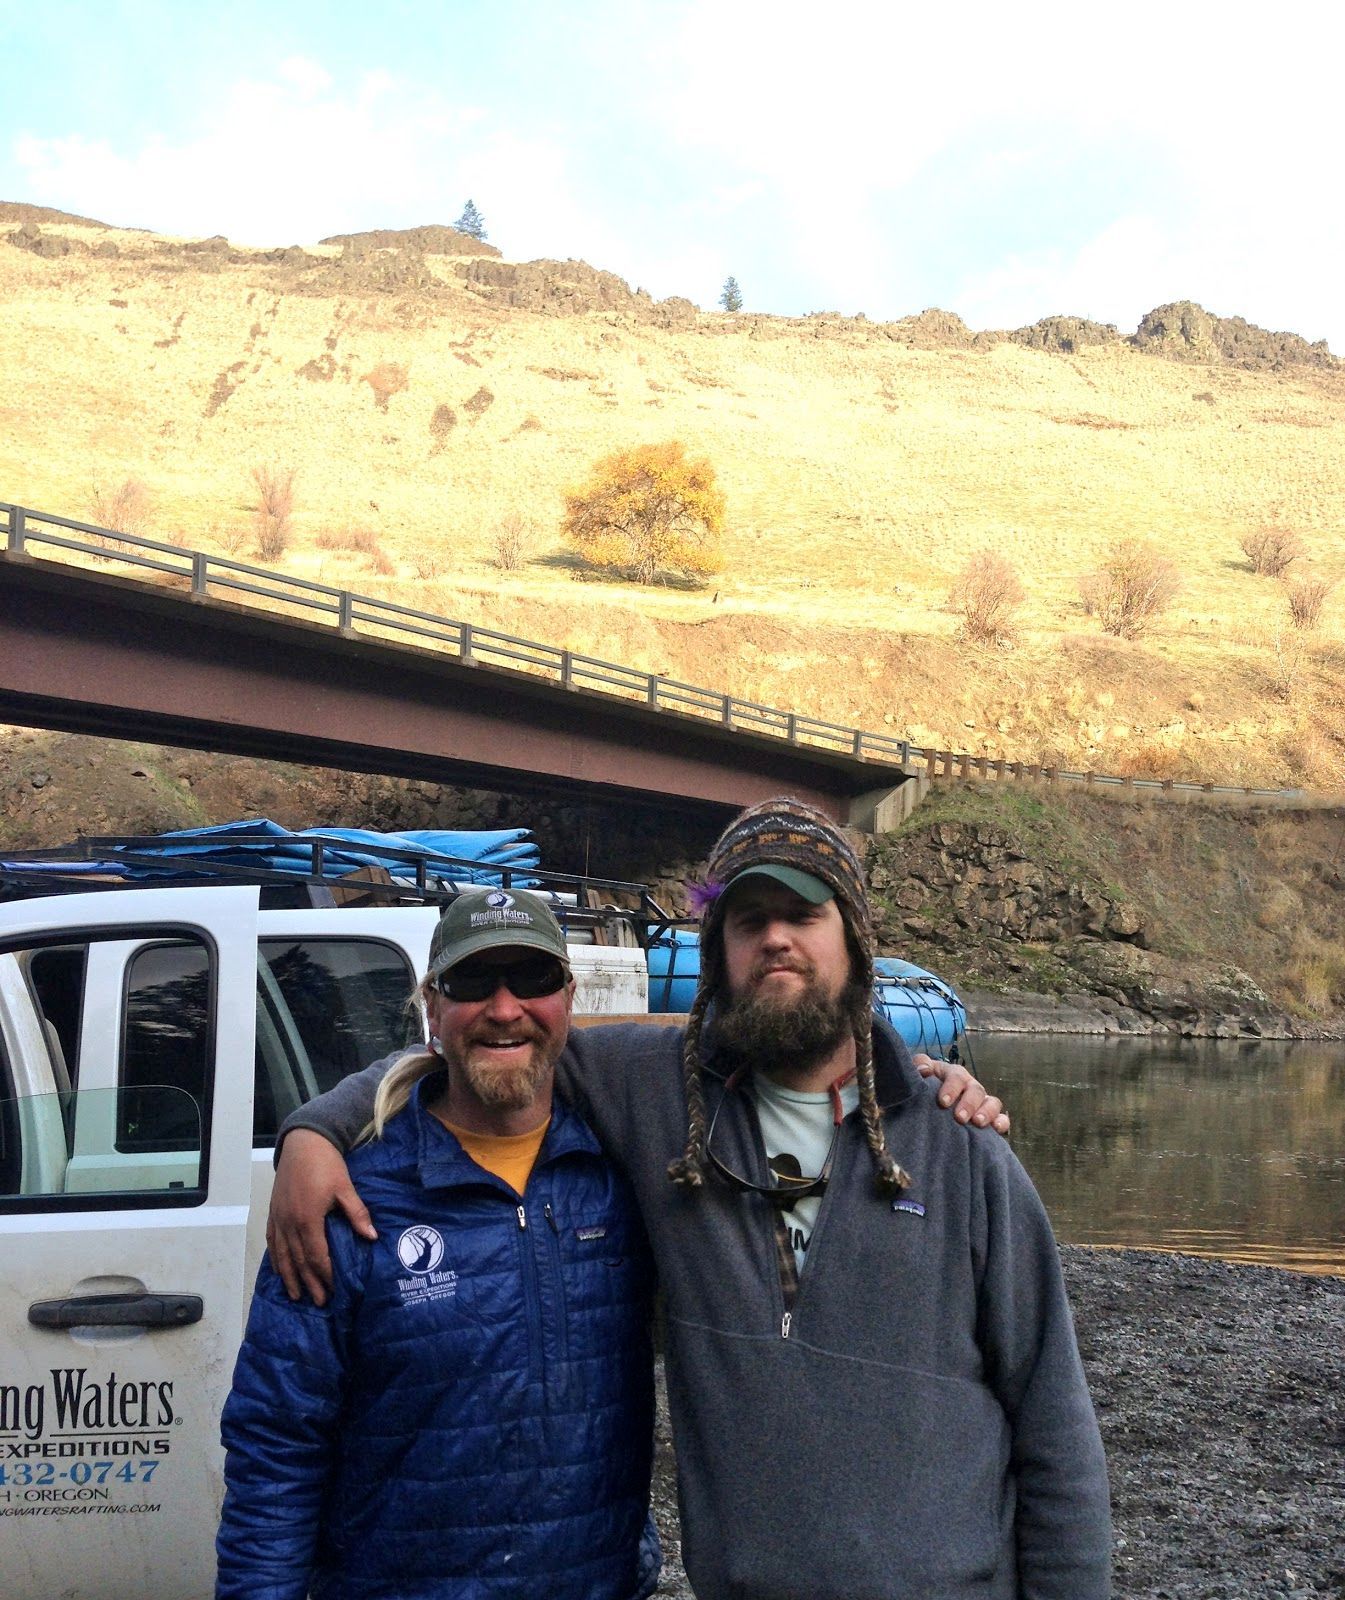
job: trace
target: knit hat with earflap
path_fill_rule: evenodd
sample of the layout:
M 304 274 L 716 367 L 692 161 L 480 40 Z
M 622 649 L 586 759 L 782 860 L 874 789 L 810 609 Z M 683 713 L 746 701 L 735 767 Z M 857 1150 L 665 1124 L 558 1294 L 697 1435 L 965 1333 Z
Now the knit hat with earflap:
M 707 858 L 704 886 L 695 892 L 702 905 L 699 982 L 684 1038 L 683 1067 L 688 1106 L 688 1141 L 684 1154 L 668 1166 L 670 1179 L 692 1189 L 704 1183 L 706 1164 L 706 1116 L 701 1056 L 704 1024 L 710 1002 L 725 995 L 725 968 L 723 943 L 724 889 L 745 870 L 769 865 L 791 868 L 823 882 L 831 891 L 843 923 L 853 976 L 850 1023 L 856 1049 L 856 1076 L 863 1122 L 880 1193 L 897 1193 L 910 1182 L 887 1150 L 877 1099 L 872 1052 L 873 930 L 861 862 L 841 830 L 824 814 L 798 800 L 781 796 L 743 811 L 722 834 Z

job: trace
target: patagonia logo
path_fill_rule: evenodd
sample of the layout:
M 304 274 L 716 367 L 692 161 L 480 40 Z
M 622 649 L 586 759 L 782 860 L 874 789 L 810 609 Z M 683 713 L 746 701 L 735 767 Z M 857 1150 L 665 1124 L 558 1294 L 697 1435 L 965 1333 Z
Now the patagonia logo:
M 589 1226 L 576 1229 L 576 1237 L 582 1241 L 589 1241 L 604 1238 L 608 1229 L 604 1226 Z
M 926 1209 L 922 1203 L 906 1199 L 897 1199 L 892 1202 L 892 1208 L 894 1212 L 902 1212 L 921 1217 L 925 1217 Z

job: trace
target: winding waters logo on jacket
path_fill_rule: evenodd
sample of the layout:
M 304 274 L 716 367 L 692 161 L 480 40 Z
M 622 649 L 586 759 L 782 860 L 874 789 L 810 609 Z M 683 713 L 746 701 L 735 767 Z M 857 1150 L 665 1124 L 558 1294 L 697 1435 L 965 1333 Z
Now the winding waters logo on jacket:
M 404 1306 L 454 1296 L 459 1276 L 455 1270 L 437 1271 L 444 1255 L 443 1235 L 431 1225 L 417 1224 L 403 1230 L 397 1239 L 396 1254 L 401 1266 L 414 1276 L 396 1279 Z

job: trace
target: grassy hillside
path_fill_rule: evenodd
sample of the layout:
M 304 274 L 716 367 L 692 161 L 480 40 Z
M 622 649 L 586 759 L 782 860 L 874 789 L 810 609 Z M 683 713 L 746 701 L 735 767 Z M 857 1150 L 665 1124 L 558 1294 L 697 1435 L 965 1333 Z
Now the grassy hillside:
M 1267 525 L 1299 534 L 1312 571 L 1331 579 L 1345 571 L 1345 375 L 1331 365 L 1251 371 L 1232 364 L 1173 360 L 1114 341 L 1065 353 L 972 338 L 947 317 L 882 326 L 827 316 L 794 320 L 698 313 L 683 301 L 660 305 L 579 263 L 526 266 L 401 248 L 246 252 L 43 218 L 35 249 L 32 220 L 0 211 L 0 497 L 75 516 L 93 515 L 130 480 L 141 532 L 249 556 L 256 466 L 296 469 L 294 535 L 283 560 L 292 570 L 816 714 L 988 754 L 1122 771 L 1337 788 L 1345 777 L 1343 613 L 1330 602 L 1315 634 L 1292 631 L 1281 585 L 1251 573 L 1238 539 Z M 562 491 L 605 451 L 672 436 L 712 458 L 729 501 L 725 573 L 703 589 L 592 583 L 558 540 Z M 1185 572 L 1182 599 L 1148 636 L 1132 644 L 1105 638 L 1079 604 L 1077 581 L 1119 536 L 1159 541 Z M 965 648 L 946 600 L 951 573 L 984 546 L 1004 552 L 1029 591 L 1013 651 Z M 531 532 L 530 560 L 515 572 L 494 565 L 495 534 L 510 518 Z

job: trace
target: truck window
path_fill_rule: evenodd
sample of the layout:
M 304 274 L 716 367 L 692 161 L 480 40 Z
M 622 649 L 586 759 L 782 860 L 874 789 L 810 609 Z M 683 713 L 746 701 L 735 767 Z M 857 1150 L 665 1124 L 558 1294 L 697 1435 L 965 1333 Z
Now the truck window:
M 204 941 L 177 937 L 131 946 L 122 937 L 39 946 L 0 955 L 0 1045 L 4 1058 L 0 1082 L 0 1210 L 59 1209 L 97 1204 L 97 1197 L 135 1198 L 135 1204 L 200 1204 L 204 1198 L 204 1157 L 212 1066 L 211 1027 L 215 980 L 212 960 Z M 123 982 L 94 982 L 87 976 L 100 961 L 105 974 L 121 974 L 121 950 L 129 951 Z
M 47 1026 L 50 1038 L 53 1034 L 67 1068 L 78 1061 L 79 1030 L 86 969 L 86 947 L 82 945 L 51 946 L 31 952 L 28 961 L 29 978 Z
M 404 952 L 392 945 L 370 938 L 262 938 L 258 946 L 271 982 L 259 981 L 256 1096 L 254 1103 L 254 1143 L 259 1146 L 273 1143 L 278 1124 L 297 1104 L 329 1089 L 344 1076 L 422 1039 L 418 1014 L 405 1005 L 416 981 Z M 275 1068 L 282 1056 L 289 1058 L 284 1071 L 298 1080 L 285 1084 Z
M 0 1195 L 19 1193 L 22 1177 L 22 1138 L 13 1078 L 3 1040 L 0 1034 Z
M 208 1058 L 210 979 L 208 955 L 200 944 L 176 941 L 149 946 L 136 954 L 128 969 L 116 1148 L 127 1151 L 199 1149 L 199 1106 L 204 1103 Z M 183 1092 L 170 1096 L 146 1092 L 166 1085 Z

